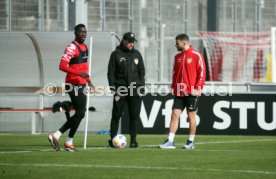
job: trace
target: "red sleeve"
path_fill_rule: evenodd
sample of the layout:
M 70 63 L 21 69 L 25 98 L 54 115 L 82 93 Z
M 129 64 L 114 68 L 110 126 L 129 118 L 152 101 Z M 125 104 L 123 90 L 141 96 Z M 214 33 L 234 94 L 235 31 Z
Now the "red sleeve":
M 79 55 L 77 54 L 79 53 L 76 46 L 72 43 L 68 45 L 65 50 L 60 62 L 59 68 L 60 70 L 65 72 L 67 73 L 71 73 L 76 75 L 80 74 L 78 73 L 80 72 L 74 69 L 69 67 L 69 63 L 72 58 Z
M 175 55 L 173 68 L 172 75 L 172 81 L 171 88 L 173 89 L 174 88 L 175 80 L 176 76 L 175 78 L 175 69 L 176 67 L 175 66 L 176 62 L 175 64 L 176 58 L 176 57 Z
M 197 89 L 202 89 L 205 83 L 205 79 L 206 73 L 205 64 L 203 56 L 200 54 L 198 54 L 199 60 L 198 58 L 197 72 L 198 76 L 197 81 L 195 87 Z
M 65 61 L 66 60 L 61 60 L 60 63 L 59 68 L 62 72 L 63 71 L 67 73 L 71 73 L 77 75 L 80 73 L 78 71 L 74 69 L 69 67 L 69 62 Z

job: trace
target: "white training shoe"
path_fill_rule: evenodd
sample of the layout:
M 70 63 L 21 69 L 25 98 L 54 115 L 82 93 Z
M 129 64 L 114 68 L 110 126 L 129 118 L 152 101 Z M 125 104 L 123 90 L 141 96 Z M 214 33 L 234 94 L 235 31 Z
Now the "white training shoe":
M 163 144 L 159 145 L 158 148 L 163 149 L 175 149 L 176 148 L 174 142 L 170 142 L 167 138 L 167 140 L 165 140 Z
M 195 145 L 193 141 L 187 140 L 186 144 L 183 145 L 183 148 L 186 149 L 195 149 Z
M 53 134 L 50 134 L 48 137 L 48 139 L 53 148 L 57 151 L 61 150 L 60 149 L 59 145 L 58 140 Z

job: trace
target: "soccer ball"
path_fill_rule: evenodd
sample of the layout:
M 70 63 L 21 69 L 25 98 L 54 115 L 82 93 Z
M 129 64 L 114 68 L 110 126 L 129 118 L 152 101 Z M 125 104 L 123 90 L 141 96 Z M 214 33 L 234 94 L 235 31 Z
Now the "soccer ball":
M 112 140 L 113 146 L 115 146 L 117 148 L 123 148 L 127 145 L 127 141 L 125 136 L 121 134 L 117 134 Z

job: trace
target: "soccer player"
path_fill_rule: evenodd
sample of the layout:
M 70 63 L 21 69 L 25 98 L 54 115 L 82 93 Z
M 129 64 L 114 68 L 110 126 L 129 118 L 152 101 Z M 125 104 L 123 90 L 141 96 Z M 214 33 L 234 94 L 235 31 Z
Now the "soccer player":
M 120 44 L 111 54 L 108 66 L 108 79 L 110 88 L 114 91 L 114 98 L 113 103 L 112 116 L 110 126 L 110 136 L 111 138 L 108 142 L 109 147 L 114 147 L 112 143 L 112 139 L 116 136 L 118 131 L 119 123 L 120 118 L 126 104 L 128 106 L 129 116 L 129 120 L 130 139 L 130 148 L 135 148 L 139 147 L 136 138 L 137 134 L 136 127 L 137 123 L 140 119 L 141 97 L 139 96 L 139 92 L 143 92 L 143 90 L 138 90 L 145 86 L 145 69 L 143 60 L 142 56 L 138 50 L 134 48 L 135 36 L 132 32 L 128 32 L 123 35 L 123 38 Z
M 179 119 L 182 112 L 186 107 L 189 123 L 189 137 L 187 141 L 183 146 L 183 148 L 188 149 L 194 149 L 195 145 L 194 141 L 196 133 L 196 113 L 198 109 L 199 98 L 201 94 L 201 91 L 205 83 L 205 63 L 203 57 L 203 55 L 193 49 L 193 48 L 189 43 L 189 37 L 185 34 L 180 34 L 175 37 L 176 43 L 176 49 L 181 52 L 175 56 L 174 63 L 172 80 L 172 84 L 171 86 L 174 97 L 174 101 L 172 109 L 171 119 L 170 123 L 168 139 L 162 144 L 157 147 L 164 149 L 175 149 L 174 139 L 176 132 L 178 128 Z
M 67 74 L 65 80 L 66 84 L 65 88 L 69 95 L 76 113 L 66 121 L 60 129 L 53 133 L 48 136 L 48 139 L 55 150 L 60 150 L 58 141 L 62 134 L 69 129 L 70 129 L 67 140 L 64 144 L 64 149 L 71 152 L 75 152 L 75 147 L 73 143 L 73 139 L 76 132 L 82 119 L 84 118 L 86 109 L 86 99 L 87 101 L 86 94 L 87 90 L 86 89 L 86 85 L 93 88 L 88 72 L 89 67 L 87 62 L 88 56 L 88 49 L 86 44 L 84 43 L 86 38 L 87 34 L 86 28 L 84 24 L 79 24 L 75 26 L 75 39 L 67 46 L 63 55 L 60 62 L 59 69 Z

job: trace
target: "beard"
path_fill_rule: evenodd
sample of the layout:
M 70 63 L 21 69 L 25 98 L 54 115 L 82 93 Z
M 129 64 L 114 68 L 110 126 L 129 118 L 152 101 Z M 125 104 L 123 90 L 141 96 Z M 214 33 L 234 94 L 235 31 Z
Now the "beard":
M 178 47 L 177 50 L 181 52 L 183 49 Z

